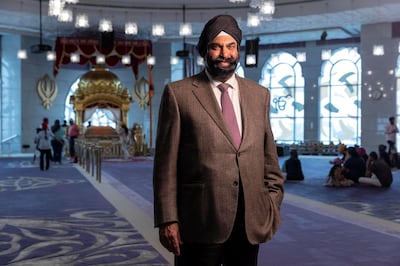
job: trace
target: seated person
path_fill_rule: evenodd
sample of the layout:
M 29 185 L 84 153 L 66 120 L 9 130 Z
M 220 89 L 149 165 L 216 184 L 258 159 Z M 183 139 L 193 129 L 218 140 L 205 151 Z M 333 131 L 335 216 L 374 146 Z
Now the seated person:
M 282 168 L 283 173 L 286 174 L 286 180 L 304 180 L 304 176 L 302 171 L 301 162 L 298 158 L 298 155 L 297 150 L 291 150 L 289 159 L 288 159 L 283 163 Z
M 361 177 L 365 175 L 366 167 L 366 163 L 363 158 L 361 158 L 354 147 L 348 147 L 347 151 L 350 157 L 345 161 L 344 160 L 343 166 L 342 173 L 345 178 L 351 180 L 356 183 L 358 183 L 359 176 L 360 177 Z
M 345 178 L 342 173 L 342 161 L 339 157 L 329 162 L 334 165 L 331 168 L 329 172 L 327 182 L 326 180 L 325 186 L 332 187 L 349 187 L 353 185 L 355 183 L 351 180 Z
M 359 183 L 371 185 L 379 187 L 388 187 L 392 184 L 393 178 L 392 174 L 391 169 L 383 160 L 379 159 L 377 153 L 373 151 L 369 155 L 367 162 L 365 177 L 359 177 Z

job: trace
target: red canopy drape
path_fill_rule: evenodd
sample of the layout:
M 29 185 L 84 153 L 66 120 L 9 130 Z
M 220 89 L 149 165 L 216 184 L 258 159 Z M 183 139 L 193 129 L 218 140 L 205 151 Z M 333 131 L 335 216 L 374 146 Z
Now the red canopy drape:
M 57 37 L 55 48 L 56 56 L 56 60 L 54 64 L 53 73 L 54 77 L 56 77 L 62 65 L 75 64 L 85 65 L 89 62 L 95 65 L 96 63 L 96 56 L 102 53 L 105 57 L 105 64 L 111 67 L 121 64 L 121 58 L 125 55 L 129 55 L 131 59 L 131 63 L 124 66 L 130 66 L 137 80 L 139 64 L 145 61 L 147 56 L 152 54 L 152 44 L 150 40 L 133 40 L 115 39 L 113 45 L 106 46 L 102 46 L 100 40 L 96 39 L 86 38 L 62 37 Z M 71 54 L 76 52 L 80 53 L 80 62 L 72 63 L 70 59 Z

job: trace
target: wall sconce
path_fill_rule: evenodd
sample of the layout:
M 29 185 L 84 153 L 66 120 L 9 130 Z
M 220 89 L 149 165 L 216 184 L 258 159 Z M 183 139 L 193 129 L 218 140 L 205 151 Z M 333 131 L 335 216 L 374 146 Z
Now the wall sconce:
M 58 21 L 61 22 L 72 22 L 73 18 L 73 14 L 71 10 L 67 9 L 63 9 L 57 18 Z
M 257 39 L 250 40 L 246 40 L 245 57 L 245 66 L 248 67 L 257 67 L 258 55 L 259 38 L 255 38 Z
M 374 45 L 373 48 L 373 55 L 376 56 L 383 56 L 384 54 L 384 46 L 382 45 Z

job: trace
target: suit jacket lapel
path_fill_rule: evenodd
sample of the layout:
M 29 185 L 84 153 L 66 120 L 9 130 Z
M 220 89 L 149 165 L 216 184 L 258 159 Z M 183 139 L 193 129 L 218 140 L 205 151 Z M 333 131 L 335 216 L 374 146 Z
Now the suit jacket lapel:
M 203 72 L 198 75 L 198 79 L 194 79 L 193 86 L 194 86 L 192 90 L 194 95 L 199 101 L 205 110 L 210 116 L 215 123 L 216 123 L 223 133 L 227 136 L 233 146 L 233 143 L 229 132 L 225 124 L 220 107 L 219 106 L 208 80 L 207 75 Z

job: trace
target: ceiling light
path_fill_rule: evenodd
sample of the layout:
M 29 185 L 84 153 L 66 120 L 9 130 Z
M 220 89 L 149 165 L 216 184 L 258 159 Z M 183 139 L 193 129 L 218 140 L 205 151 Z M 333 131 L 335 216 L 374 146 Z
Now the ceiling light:
M 261 8 L 262 4 L 263 4 L 264 0 L 251 0 L 249 6 L 252 8 Z
M 154 56 L 150 55 L 148 56 L 146 62 L 147 60 L 147 65 L 154 66 L 156 62 L 156 60 Z
M 130 55 L 123 55 L 121 59 L 121 62 L 126 65 L 129 65 L 131 63 L 131 59 Z
M 88 16 L 85 14 L 79 14 L 76 16 L 75 27 L 78 28 L 87 28 L 89 27 L 89 23 Z
M 73 18 L 73 14 L 71 10 L 65 9 L 64 10 L 63 9 L 57 19 L 58 21 L 63 22 L 72 22 Z
M 65 0 L 66 3 L 75 4 L 76 4 L 80 1 L 78 0 Z
M 99 64 L 104 64 L 105 62 L 105 56 L 102 54 L 100 54 L 96 56 L 96 63 Z
M 125 25 L 125 34 L 130 35 L 136 35 L 138 32 L 138 27 L 136 23 L 134 22 L 127 22 Z
M 113 28 L 111 20 L 105 19 L 101 19 L 99 23 L 99 31 L 102 32 L 112 32 L 113 30 Z
M 263 1 L 260 8 L 260 13 L 264 15 L 268 15 L 272 16 L 275 12 L 275 1 L 273 0 L 266 0 L 268 1 Z
M 79 63 L 80 61 L 80 54 L 77 52 L 73 52 L 75 53 L 71 53 L 70 58 L 71 62 L 74 63 Z
M 175 56 L 171 56 L 170 59 L 170 64 L 173 65 L 177 65 L 179 62 L 179 57 Z
M 192 34 L 192 27 L 190 23 L 182 23 L 180 26 L 180 30 L 179 32 L 180 36 L 187 36 Z
M 63 0 L 51 0 L 49 1 L 48 14 L 50 16 L 59 16 L 64 8 L 64 4 L 65 4 Z
M 164 25 L 162 24 L 153 24 L 152 29 L 152 35 L 155 36 L 163 36 L 165 33 Z
M 27 51 L 24 49 L 22 49 L 17 52 L 17 57 L 20 59 L 27 59 Z
M 247 20 L 247 26 L 250 27 L 256 27 L 260 25 L 260 19 L 258 15 L 254 13 L 248 13 Z
M 55 51 L 48 51 L 46 55 L 47 61 L 55 61 L 56 59 L 56 55 Z

